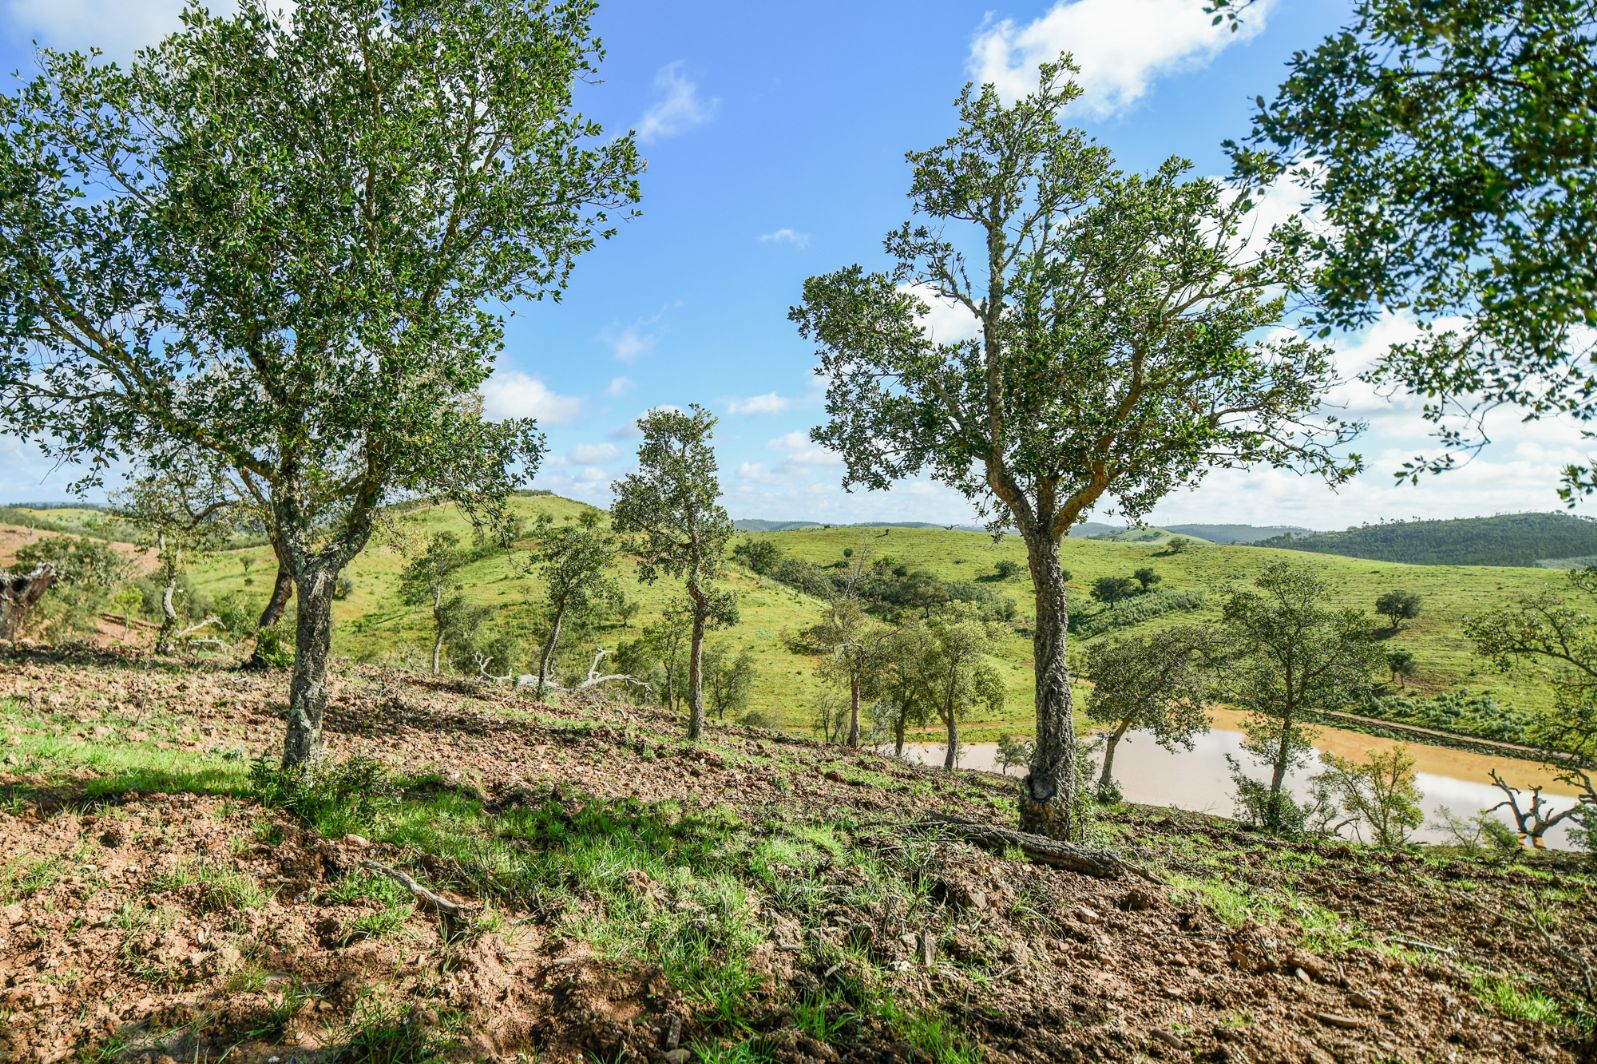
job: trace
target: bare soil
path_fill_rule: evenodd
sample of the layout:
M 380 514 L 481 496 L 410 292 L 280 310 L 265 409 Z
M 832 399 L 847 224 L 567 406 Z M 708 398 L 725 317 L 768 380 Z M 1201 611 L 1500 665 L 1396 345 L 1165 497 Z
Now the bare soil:
M 1384 854 L 1338 842 L 1284 844 L 1215 818 L 1130 807 L 1102 813 L 1103 840 L 1154 877 L 1101 881 L 907 830 L 902 824 L 932 811 L 1007 824 L 1011 783 L 979 774 L 948 775 L 757 730 L 720 726 L 700 748 L 675 740 L 681 722 L 657 710 L 600 702 L 544 707 L 510 691 L 346 667 L 335 684 L 328 733 L 336 755 L 366 754 L 493 811 L 552 801 L 573 809 L 636 800 L 677 811 L 730 810 L 754 835 L 799 825 L 830 825 L 850 846 L 808 873 L 828 902 L 818 913 L 792 914 L 751 888 L 748 905 L 765 938 L 752 955 L 762 989 L 734 1027 L 683 994 L 650 957 L 609 957 L 571 933 L 571 913 L 496 901 L 493 926 L 452 940 L 423 905 L 381 936 L 357 932 L 383 905 L 339 891 L 366 859 L 401 868 L 460 902 L 478 903 L 444 862 L 400 842 L 326 837 L 251 797 L 108 784 L 91 751 L 134 747 L 222 766 L 277 752 L 287 676 L 155 663 L 132 652 L 21 650 L 0 660 L 0 1061 L 696 1060 L 738 1040 L 764 1054 L 731 1059 L 798 1061 L 972 1060 L 1005 1061 L 1108 1060 L 1319 1061 L 1593 1060 L 1590 1034 L 1576 1022 L 1580 973 L 1597 963 L 1597 904 L 1592 879 L 1570 855 L 1542 854 L 1505 866 L 1430 850 Z M 855 964 L 879 973 L 906 1014 L 934 1015 L 964 1041 L 945 1050 L 877 1017 L 841 1014 L 827 1038 L 795 1019 L 802 1002 L 845 1000 Z M 868 901 L 866 863 L 878 862 L 919 885 L 925 905 Z M 1562 1013 L 1548 1022 L 1493 1001 L 1483 987 L 1533 988 Z M 394 1055 L 412 1027 L 448 1034 L 425 1055 Z M 636 889 L 666 907 L 683 902 L 639 871 Z

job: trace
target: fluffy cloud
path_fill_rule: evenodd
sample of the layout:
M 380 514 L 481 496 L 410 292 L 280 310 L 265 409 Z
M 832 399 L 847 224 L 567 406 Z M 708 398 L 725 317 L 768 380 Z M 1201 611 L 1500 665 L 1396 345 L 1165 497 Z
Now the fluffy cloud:
M 1106 117 L 1129 108 L 1146 94 L 1154 78 L 1205 66 L 1227 47 L 1261 32 L 1272 0 L 1260 0 L 1236 34 L 1215 25 L 1196 0 L 1062 0 L 1033 22 L 1019 24 L 1009 19 L 984 24 L 972 40 L 968 64 L 972 78 L 979 83 L 992 83 L 1006 100 L 1017 98 L 1036 88 L 1037 66 L 1069 50 L 1082 69 L 1078 79 L 1083 91 L 1077 105 L 1097 117 Z
M 936 343 L 955 343 L 976 338 L 980 333 L 980 322 L 966 307 L 952 300 L 941 298 L 928 286 L 920 284 L 901 285 L 901 290 L 915 295 L 928 307 L 920 320 L 928 336 Z
M 761 395 L 731 400 L 728 404 L 728 409 L 731 414 L 738 415 L 777 413 L 787 409 L 790 404 L 788 399 L 774 392 Z
M 783 453 L 781 465 L 784 470 L 791 473 L 807 470 L 842 466 L 841 458 L 833 452 L 812 441 L 807 433 L 802 431 L 793 431 L 774 438 L 768 441 L 767 448 Z
M 182 26 L 179 18 L 186 0 L 6 0 L 5 12 L 11 24 L 38 38 L 47 45 L 64 48 L 101 47 L 112 59 L 125 59 L 137 49 L 154 43 Z M 226 15 L 236 12 L 236 0 L 213 0 L 208 6 L 213 14 Z
M 613 356 L 616 360 L 626 363 L 632 363 L 651 351 L 654 347 L 657 339 L 656 335 L 647 330 L 647 323 L 635 323 L 621 328 L 609 328 L 600 334 L 600 339 L 610 347 Z
M 609 462 L 619 454 L 619 449 L 612 443 L 606 443 L 579 444 L 570 448 L 568 452 L 569 457 L 572 462 L 579 465 L 594 466 Z
M 658 98 L 648 108 L 639 120 L 637 131 L 640 141 L 649 142 L 673 136 L 710 121 L 719 105 L 719 99 L 704 100 L 700 97 L 696 84 L 683 75 L 681 61 L 664 66 L 657 74 L 654 83 Z
M 499 369 L 481 388 L 485 415 L 494 419 L 521 417 L 535 418 L 544 425 L 565 423 L 576 416 L 581 407 L 581 398 L 556 394 L 541 380 L 518 370 Z
M 607 394 L 613 397 L 622 395 L 632 388 L 634 382 L 629 378 L 625 376 L 618 376 L 611 379 L 606 389 Z
M 759 235 L 758 240 L 763 243 L 787 243 L 801 249 L 807 247 L 810 239 L 809 234 L 797 231 L 790 227 L 782 227 L 770 232 Z

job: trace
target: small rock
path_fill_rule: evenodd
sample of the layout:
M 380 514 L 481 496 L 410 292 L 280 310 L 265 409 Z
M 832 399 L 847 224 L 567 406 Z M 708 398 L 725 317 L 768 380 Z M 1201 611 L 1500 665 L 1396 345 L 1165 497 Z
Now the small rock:
M 370 844 L 366 838 L 356 834 L 349 834 L 344 837 L 343 842 L 347 845 L 357 848 L 367 848 Z
M 691 1058 L 691 1052 L 686 1048 L 678 1048 L 669 1050 L 662 1054 L 661 1060 L 667 1064 L 686 1064 Z
M 1295 979 L 1304 984 L 1312 984 L 1312 979 L 1308 972 L 1302 967 L 1294 967 L 1292 974 Z
M 1076 918 L 1082 922 L 1091 924 L 1099 922 L 1100 916 L 1093 910 L 1085 906 L 1081 906 L 1076 909 L 1075 914 Z

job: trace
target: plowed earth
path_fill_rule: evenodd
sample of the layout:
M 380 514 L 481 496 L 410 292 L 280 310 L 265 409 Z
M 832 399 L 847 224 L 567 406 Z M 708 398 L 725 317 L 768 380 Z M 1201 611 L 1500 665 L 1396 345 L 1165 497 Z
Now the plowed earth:
M 335 756 L 372 755 L 408 781 L 405 801 L 449 792 L 488 820 L 536 807 L 567 824 L 623 806 L 673 821 L 713 812 L 754 850 L 810 830 L 841 840 L 792 872 L 817 903 L 799 912 L 750 872 L 735 915 L 758 931 L 747 961 L 757 983 L 734 1017 L 675 983 L 663 957 L 589 940 L 605 900 L 579 891 L 558 904 L 507 896 L 395 832 L 325 837 L 283 808 L 262 805 L 250 792 L 243 766 L 278 744 L 287 676 L 159 664 L 129 653 L 19 651 L 0 657 L 0 1056 L 18 1061 L 645 1060 L 853 1060 L 1573 1061 L 1591 1059 L 1592 1043 L 1578 1022 L 1580 981 L 1597 961 L 1597 896 L 1571 855 L 1540 855 L 1505 867 L 1429 850 L 1386 855 L 1340 843 L 1288 845 L 1217 819 L 1141 808 L 1103 811 L 1102 840 L 1157 879 L 1100 880 L 999 855 L 903 826 L 929 811 L 1005 824 L 1010 785 L 990 776 L 926 772 L 884 758 L 726 725 L 699 748 L 678 741 L 679 720 L 656 710 L 600 702 L 551 708 L 510 692 L 346 667 L 335 682 L 327 736 Z M 462 934 L 361 861 L 403 869 L 449 898 L 493 913 Z M 643 913 L 698 905 L 661 872 L 621 870 Z M 190 776 L 127 769 L 129 753 L 196 768 Z M 854 991 L 873 980 L 899 1017 L 860 1006 Z M 872 895 L 882 875 L 910 884 L 902 894 Z M 525 846 L 558 848 L 548 833 Z

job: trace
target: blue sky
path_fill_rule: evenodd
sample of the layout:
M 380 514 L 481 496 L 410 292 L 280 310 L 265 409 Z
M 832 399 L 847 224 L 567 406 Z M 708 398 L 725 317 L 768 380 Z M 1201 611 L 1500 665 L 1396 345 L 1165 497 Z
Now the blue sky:
M 844 493 L 836 459 L 808 442 L 806 432 L 823 415 L 810 350 L 785 318 L 805 277 L 851 263 L 879 264 L 881 235 L 907 216 L 905 150 L 933 145 L 953 129 L 952 98 L 972 76 L 1020 91 L 1037 60 L 1069 47 L 1083 65 L 1084 96 L 1064 116 L 1113 150 L 1123 168 L 1147 169 L 1172 153 L 1187 156 L 1203 174 L 1225 172 L 1221 141 L 1246 131 L 1252 97 L 1272 91 L 1292 50 L 1312 46 L 1346 16 L 1343 0 L 1283 0 L 1257 5 L 1240 35 L 1209 27 L 1198 0 L 1017 0 L 988 4 L 813 1 L 802 4 L 607 0 L 597 18 L 608 49 L 600 84 L 583 89 L 582 106 L 612 130 L 638 129 L 648 163 L 641 217 L 580 263 L 564 302 L 515 307 L 499 371 L 484 393 L 490 412 L 540 416 L 552 448 L 537 485 L 602 504 L 636 446 L 630 423 L 651 405 L 703 403 L 722 417 L 717 440 L 728 507 L 737 518 L 968 521 L 964 500 L 939 485 L 914 480 L 884 494 Z M 1224 472 L 1160 505 L 1154 521 L 1238 521 L 1340 527 L 1380 518 L 1465 515 L 1556 507 L 1557 469 L 1585 452 L 1574 425 L 1493 423 L 1494 446 L 1466 468 L 1418 487 L 1392 487 L 1392 471 L 1429 445 L 1416 408 L 1353 386 L 1339 398 L 1373 425 L 1358 449 L 1371 460 L 1368 475 L 1337 493 L 1292 475 L 1266 470 Z M 114 58 L 174 27 L 181 0 L 0 0 L 0 43 L 8 70 L 31 66 L 31 40 L 67 48 L 101 44 Z M 15 440 L 0 442 L 0 499 L 60 499 L 72 477 Z M 1369 335 L 1338 340 L 1346 366 L 1357 370 L 1407 324 L 1388 320 Z

